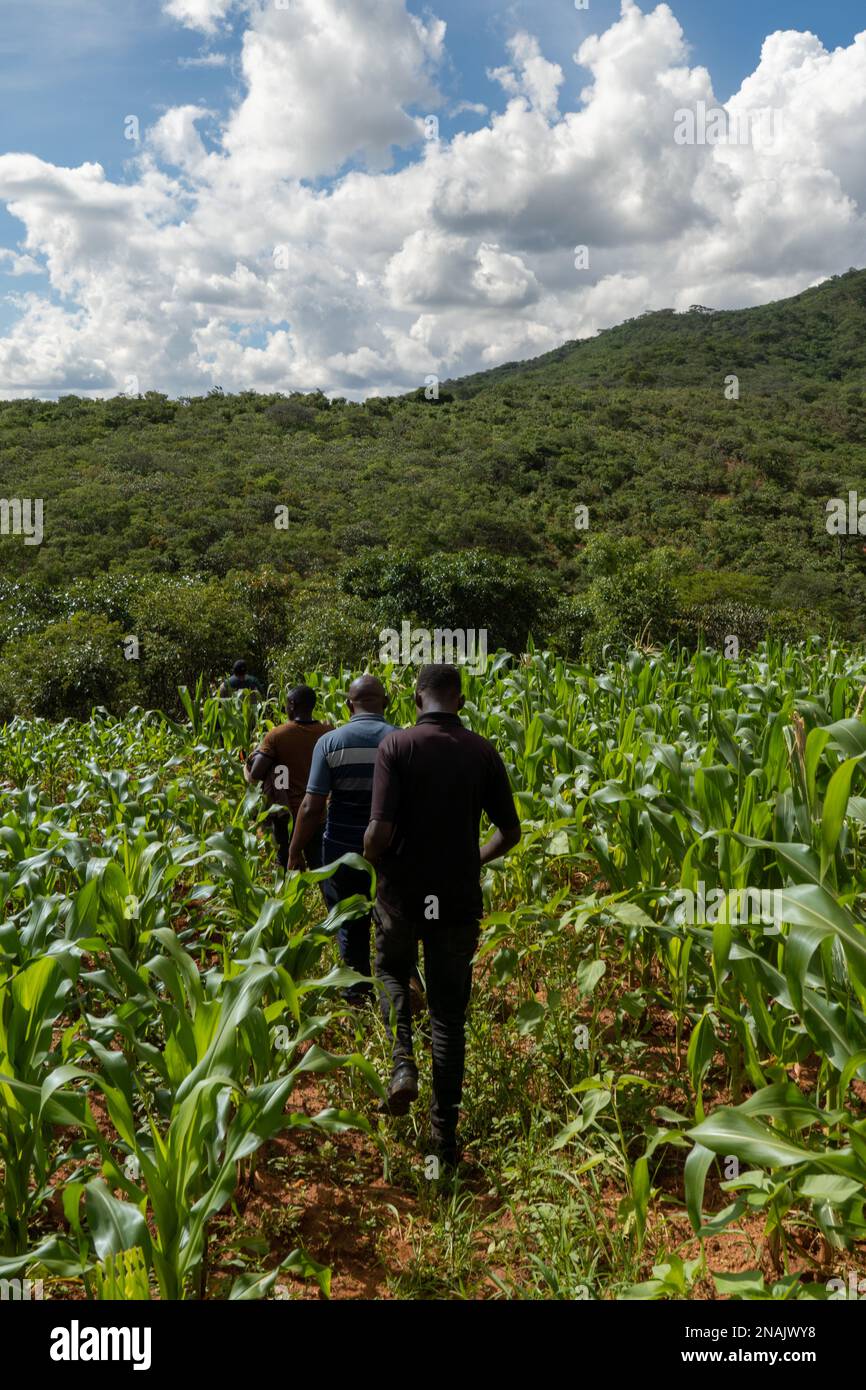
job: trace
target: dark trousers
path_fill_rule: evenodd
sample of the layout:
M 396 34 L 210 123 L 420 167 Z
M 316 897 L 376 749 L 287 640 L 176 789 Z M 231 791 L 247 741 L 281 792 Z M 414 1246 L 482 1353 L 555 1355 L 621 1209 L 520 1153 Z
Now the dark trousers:
M 288 864 L 289 847 L 294 823 L 291 814 L 272 814 L 269 819 L 269 823 L 275 844 L 278 863 L 285 870 Z M 305 849 L 304 856 L 308 870 L 321 867 L 322 857 L 323 826 L 317 830 Z
M 452 1139 L 456 1131 L 463 1086 L 465 1059 L 465 1020 L 471 991 L 472 962 L 479 938 L 479 923 L 451 927 L 444 923 L 417 923 L 394 918 L 377 902 L 376 913 L 376 974 L 383 988 L 382 1013 L 387 1028 L 390 1024 L 392 1006 L 396 1017 L 396 1035 L 393 1052 L 393 1066 L 414 1062 L 409 981 L 415 971 L 418 941 L 423 942 L 427 997 L 432 1027 L 432 1089 L 431 1126 L 439 1136 Z
M 342 924 L 337 936 L 340 954 L 344 964 L 358 973 L 367 976 L 371 976 L 370 941 L 370 912 L 368 911 Z M 328 908 L 332 909 L 341 901 L 357 894 L 369 900 L 371 885 L 370 875 L 363 871 L 340 865 L 331 877 L 323 880 L 321 886 Z M 322 845 L 322 867 L 326 866 L 348 851 L 325 838 Z M 371 993 L 372 985 L 353 987 L 352 993 Z

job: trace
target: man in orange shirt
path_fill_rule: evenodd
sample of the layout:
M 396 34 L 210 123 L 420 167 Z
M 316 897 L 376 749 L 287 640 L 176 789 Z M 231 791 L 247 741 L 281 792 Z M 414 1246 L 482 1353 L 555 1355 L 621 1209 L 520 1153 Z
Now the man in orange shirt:
M 312 719 L 317 695 L 310 687 L 302 685 L 291 689 L 287 698 L 288 722 L 271 729 L 245 766 L 245 776 L 248 782 L 261 782 L 266 799 L 275 809 L 269 820 L 277 848 L 277 859 L 283 869 L 287 869 L 291 826 L 296 819 L 305 794 L 315 745 L 334 726 Z M 324 807 L 320 822 L 305 848 L 306 865 L 311 869 L 320 867 L 322 858 L 322 838 L 325 816 Z

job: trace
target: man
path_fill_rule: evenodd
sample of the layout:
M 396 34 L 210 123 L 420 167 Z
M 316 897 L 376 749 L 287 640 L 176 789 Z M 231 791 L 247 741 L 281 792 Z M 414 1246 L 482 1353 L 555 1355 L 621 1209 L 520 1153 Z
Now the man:
M 322 867 L 350 852 L 363 854 L 364 833 L 369 821 L 375 760 L 380 742 L 395 729 L 383 718 L 388 698 L 381 682 L 369 674 L 354 680 L 348 692 L 349 723 L 325 734 L 315 745 L 307 789 L 297 817 L 289 850 L 288 867 L 299 868 L 304 850 L 313 837 L 328 803 L 322 850 Z M 338 929 L 338 944 L 344 964 L 363 975 L 370 976 L 370 914 L 356 916 Z M 342 865 L 321 885 L 330 908 L 342 900 L 359 893 L 367 900 L 370 894 L 370 877 L 366 872 Z M 344 999 L 353 1006 L 365 1003 L 373 993 L 371 984 L 354 986 L 344 993 Z
M 222 698 L 228 698 L 243 690 L 250 690 L 253 694 L 253 698 L 265 693 L 262 684 L 256 676 L 248 674 L 245 661 L 239 660 L 234 663 L 231 676 L 221 684 L 218 695 Z
M 316 692 L 305 684 L 289 690 L 286 703 L 288 721 L 271 729 L 245 766 L 244 772 L 247 782 L 262 782 L 266 801 L 277 808 L 268 820 L 276 843 L 278 863 L 285 871 L 288 867 L 290 823 L 297 818 L 307 785 L 314 749 L 319 739 L 334 727 L 313 718 L 316 699 Z M 305 848 L 304 857 L 308 868 L 320 868 L 324 823 L 324 809 Z
M 418 1077 L 413 1055 L 408 983 L 419 940 L 423 941 L 427 994 L 432 1025 L 433 1089 L 431 1112 L 431 1151 L 451 1168 L 458 1162 L 457 1127 L 465 1064 L 465 1020 L 471 989 L 472 966 L 483 908 L 479 870 L 519 843 L 521 831 L 505 767 L 493 744 L 463 726 L 458 715 L 464 704 L 459 670 L 448 664 L 422 666 L 414 695 L 419 714 L 415 727 L 393 733 L 382 741 L 376 762 L 370 823 L 365 838 L 365 857 L 378 867 L 376 970 L 384 990 L 382 1010 L 388 1024 L 391 1005 L 397 1018 L 392 1074 L 385 1111 L 404 1115 L 418 1094 Z M 479 830 L 482 811 L 497 828 L 479 850 Z

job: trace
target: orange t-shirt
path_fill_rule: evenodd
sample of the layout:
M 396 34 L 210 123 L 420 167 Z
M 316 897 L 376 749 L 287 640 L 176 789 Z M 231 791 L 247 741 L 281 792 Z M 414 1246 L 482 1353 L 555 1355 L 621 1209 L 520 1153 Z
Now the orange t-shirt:
M 316 721 L 305 723 L 291 721 L 275 727 L 267 733 L 257 753 L 272 760 L 273 765 L 263 782 L 264 793 L 269 803 L 290 807 L 293 817 L 297 815 L 306 790 L 315 742 L 334 727 L 327 723 Z

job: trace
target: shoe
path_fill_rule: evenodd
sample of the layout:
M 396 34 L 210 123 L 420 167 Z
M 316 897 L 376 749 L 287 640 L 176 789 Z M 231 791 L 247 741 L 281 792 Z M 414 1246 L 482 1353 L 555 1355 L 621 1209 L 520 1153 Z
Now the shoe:
M 410 1064 L 402 1064 L 395 1069 L 389 1085 L 387 1099 L 379 1103 L 380 1113 L 396 1116 L 403 1116 L 408 1114 L 410 1106 L 418 1098 L 418 1077 L 416 1068 Z
M 457 1142 L 456 1134 L 446 1135 L 439 1131 L 432 1128 L 429 1138 L 428 1155 L 434 1156 L 438 1159 L 441 1169 L 447 1172 L 455 1172 L 460 1162 L 463 1153 Z
M 372 988 L 367 986 L 349 988 L 341 992 L 342 1001 L 348 1008 L 359 1009 L 364 1008 L 372 1003 L 374 996 Z
M 425 1015 L 427 1011 L 427 1001 L 420 980 L 415 976 L 411 976 L 409 983 L 410 1004 L 411 1014 L 413 1018 Z

